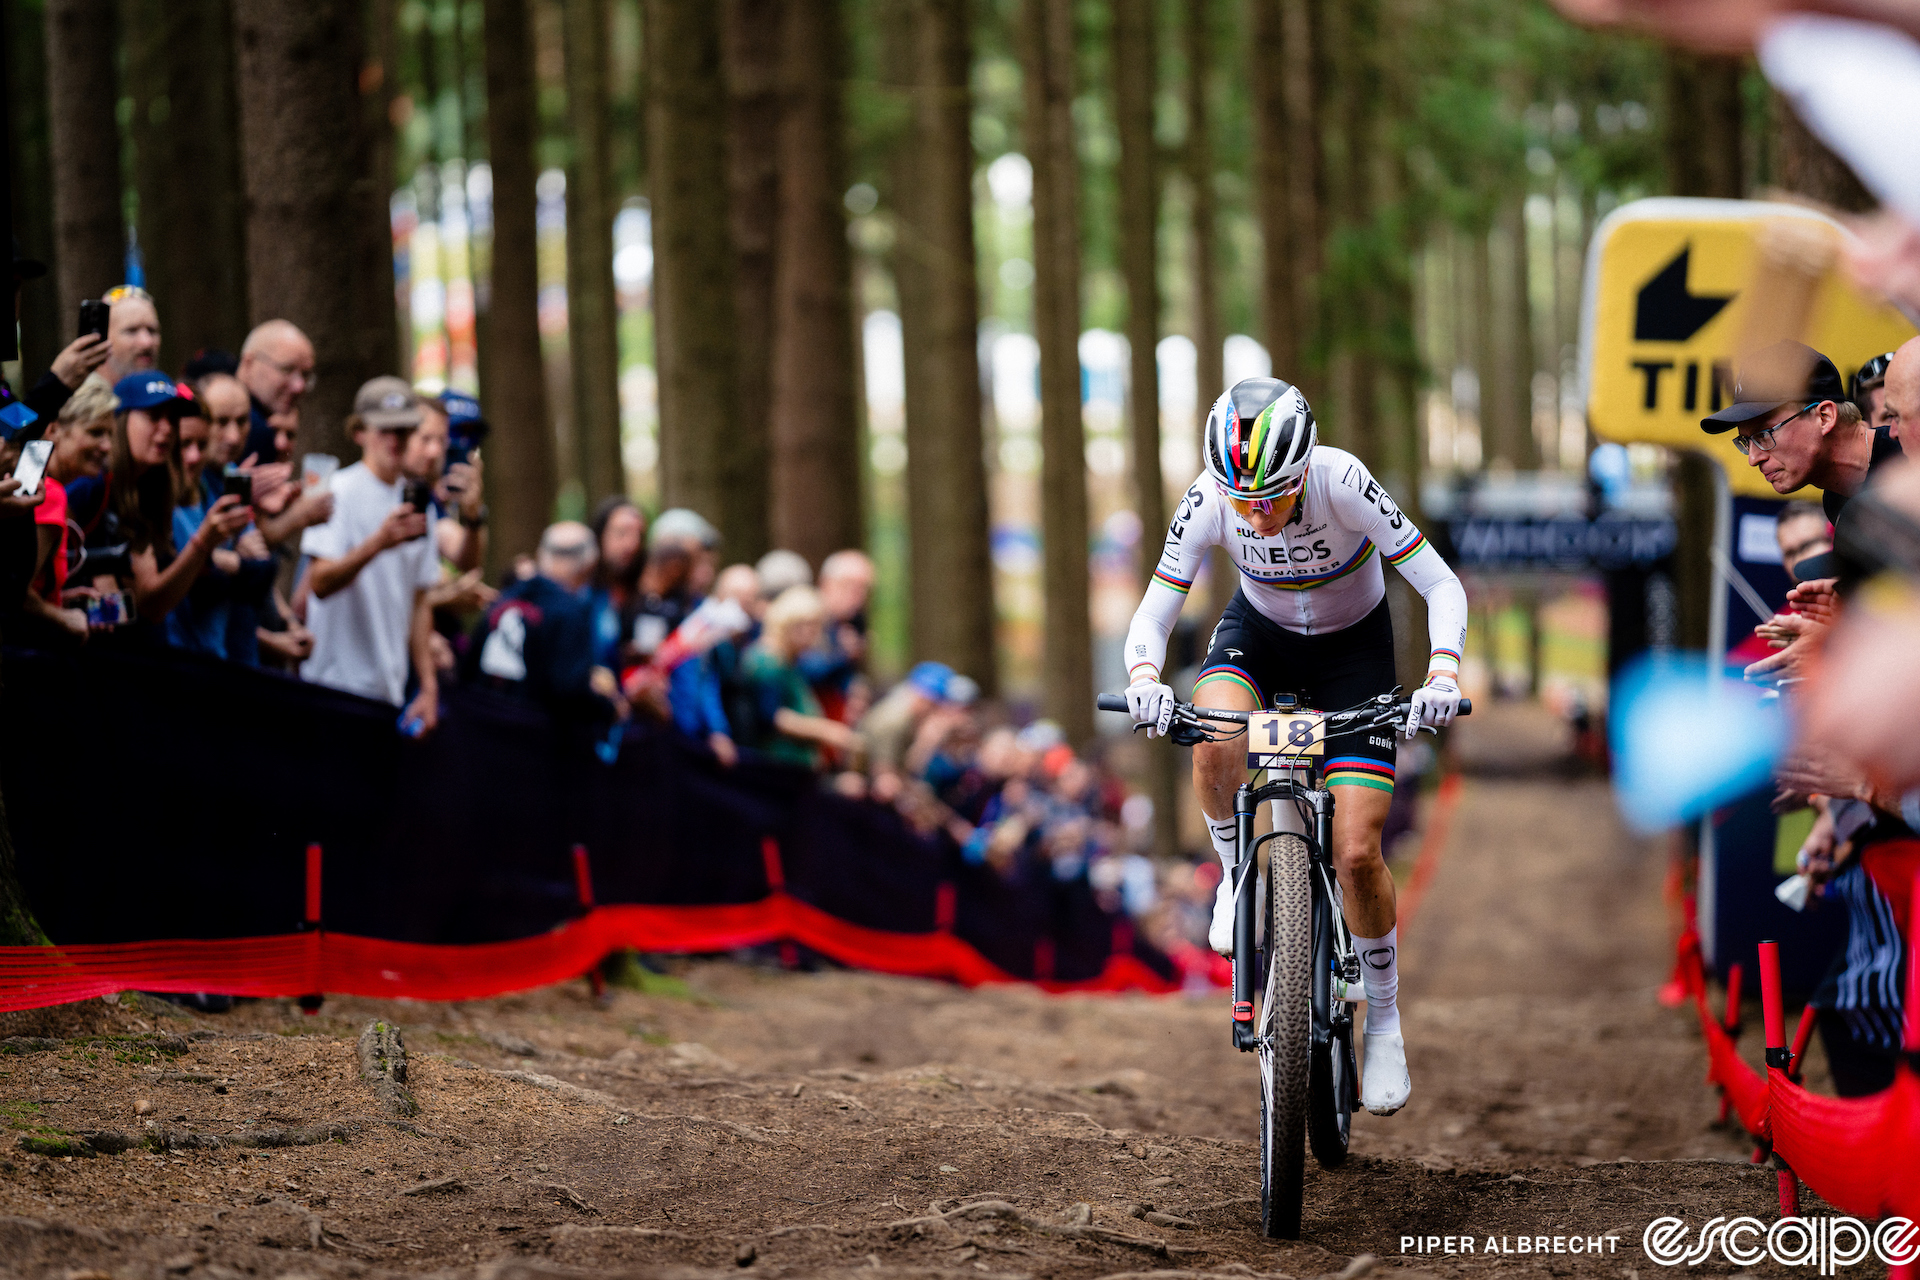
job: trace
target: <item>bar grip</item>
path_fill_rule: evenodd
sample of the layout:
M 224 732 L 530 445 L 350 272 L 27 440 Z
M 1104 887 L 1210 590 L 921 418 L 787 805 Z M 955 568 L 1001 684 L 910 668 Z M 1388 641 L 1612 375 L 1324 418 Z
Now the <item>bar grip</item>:
M 1470 698 L 1462 697 L 1459 701 L 1456 714 L 1462 716 L 1471 714 L 1472 708 L 1472 702 Z
M 1125 713 L 1129 711 L 1128 701 L 1124 694 L 1102 693 L 1096 697 L 1096 706 L 1098 710 L 1104 711 Z

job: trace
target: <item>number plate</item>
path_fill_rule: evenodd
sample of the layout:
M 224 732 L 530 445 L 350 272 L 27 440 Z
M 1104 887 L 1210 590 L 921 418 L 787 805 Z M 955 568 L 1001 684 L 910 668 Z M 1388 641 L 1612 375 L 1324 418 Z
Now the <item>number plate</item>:
M 1250 717 L 1248 740 L 1248 767 L 1252 769 L 1286 768 L 1303 763 L 1308 758 L 1320 758 L 1325 752 L 1325 716 L 1312 712 L 1257 713 Z

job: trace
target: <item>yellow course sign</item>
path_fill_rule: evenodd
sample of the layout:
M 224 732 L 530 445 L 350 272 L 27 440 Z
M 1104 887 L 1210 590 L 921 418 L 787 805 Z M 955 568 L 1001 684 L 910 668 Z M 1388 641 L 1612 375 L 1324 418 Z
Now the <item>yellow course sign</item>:
M 1661 198 L 1628 203 L 1605 218 L 1591 240 L 1586 264 L 1580 353 L 1590 424 L 1600 438 L 1623 443 L 1643 442 L 1703 452 L 1722 465 L 1735 495 L 1775 496 L 1772 488 L 1732 445 L 1732 432 L 1711 436 L 1702 431 L 1699 420 L 1729 403 L 1734 354 L 1749 326 L 1746 303 L 1756 259 L 1756 236 L 1766 219 L 1797 218 L 1831 226 L 1830 219 L 1799 206 L 1751 201 Z M 1845 379 L 1872 356 L 1891 350 L 1915 334 L 1915 326 L 1896 309 L 1855 289 L 1838 270 L 1829 270 L 1818 282 L 1802 340 L 1831 359 Z

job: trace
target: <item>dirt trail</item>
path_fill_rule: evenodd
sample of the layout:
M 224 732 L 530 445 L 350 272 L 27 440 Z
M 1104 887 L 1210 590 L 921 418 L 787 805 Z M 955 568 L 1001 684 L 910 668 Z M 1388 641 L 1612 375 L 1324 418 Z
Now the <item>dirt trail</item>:
M 1658 852 L 1619 830 L 1603 783 L 1555 773 L 1556 728 L 1530 708 L 1488 707 L 1459 736 L 1468 776 L 1431 888 L 1402 942 L 1414 1102 L 1392 1119 L 1356 1116 L 1354 1156 L 1341 1170 L 1311 1172 L 1304 1241 L 1266 1242 L 1256 1230 L 1255 1068 L 1229 1046 L 1222 998 L 1050 998 L 1026 989 L 973 990 L 845 972 L 801 974 L 701 961 L 648 994 L 620 991 L 602 1008 L 579 983 L 511 998 L 451 1006 L 332 999 L 318 1018 L 266 1001 L 221 1017 L 192 1017 L 138 998 L 0 1018 L 0 1035 L 57 1038 L 0 1045 L 0 1115 L 12 1131 L 0 1153 L 0 1274 L 65 1280 L 259 1277 L 657 1275 L 1109 1277 L 1143 1271 L 1332 1277 L 1362 1253 L 1398 1274 L 1641 1275 L 1640 1231 L 1658 1215 L 1771 1214 L 1772 1173 L 1747 1165 L 1745 1141 L 1714 1128 L 1698 1040 L 1685 1019 L 1653 1000 L 1667 960 Z M 229 1136 L 320 1124 L 345 1135 L 313 1146 L 191 1149 L 63 1159 L 15 1146 L 91 1130 Z M 404 1028 L 418 1116 L 387 1116 L 355 1070 L 354 1035 L 375 1016 Z M 1486 1237 L 1611 1235 L 1617 1253 L 1483 1256 Z M 1473 1235 L 1474 1256 L 1402 1253 L 1401 1236 Z M 86 1036 L 180 1036 L 87 1043 Z

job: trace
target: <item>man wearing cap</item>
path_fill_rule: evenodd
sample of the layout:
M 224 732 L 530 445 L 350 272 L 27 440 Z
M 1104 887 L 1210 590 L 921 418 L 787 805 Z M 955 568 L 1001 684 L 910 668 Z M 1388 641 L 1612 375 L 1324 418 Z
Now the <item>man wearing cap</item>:
M 432 531 L 433 516 L 407 502 L 402 462 L 409 438 L 422 421 L 419 399 L 404 380 L 385 375 L 368 381 L 357 393 L 347 427 L 362 451 L 361 461 L 336 473 L 330 484 L 335 503 L 332 517 L 302 534 L 301 551 L 311 557 L 307 624 L 314 637 L 313 655 L 300 668 L 303 679 L 400 706 L 404 701 L 410 666 L 418 679 L 418 693 L 401 718 L 414 732 L 430 732 L 437 720 L 437 676 L 430 649 L 431 617 L 426 595 L 441 579 Z
M 917 664 L 902 682 L 880 699 L 860 721 L 857 730 L 864 745 L 866 759 L 873 778 L 871 795 L 882 803 L 894 800 L 905 783 L 906 756 L 925 722 L 942 707 L 959 708 L 970 702 L 978 687 L 943 663 L 928 661 Z
M 1745 357 L 1735 373 L 1734 403 L 1702 420 L 1702 428 L 1710 435 L 1736 430 L 1734 445 L 1779 493 L 1785 495 L 1811 484 L 1824 490 L 1822 504 L 1830 521 L 1838 519 L 1848 500 L 1865 486 L 1870 470 L 1899 453 L 1898 442 L 1868 429 L 1857 406 L 1849 400 L 1837 370 L 1830 359 L 1798 342 L 1782 341 Z

